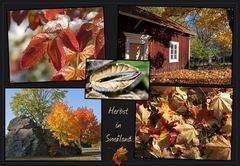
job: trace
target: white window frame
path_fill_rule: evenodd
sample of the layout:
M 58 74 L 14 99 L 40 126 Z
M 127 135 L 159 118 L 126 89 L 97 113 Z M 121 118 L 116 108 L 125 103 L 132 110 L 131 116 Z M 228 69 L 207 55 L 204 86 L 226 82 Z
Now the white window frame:
M 174 41 L 170 41 L 169 46 L 169 62 L 172 63 L 179 62 L 179 42 Z M 176 53 L 176 59 L 171 59 L 171 45 L 176 45 L 177 46 Z
M 124 32 L 125 38 L 126 36 L 125 45 L 125 59 L 129 59 L 130 57 L 129 53 L 129 49 L 130 43 L 141 44 L 145 45 L 144 46 L 144 54 L 143 52 L 144 57 L 143 60 L 148 60 L 148 55 L 149 51 L 148 46 L 148 41 L 150 37 L 151 39 L 151 36 L 149 35 L 143 34 L 139 34 Z

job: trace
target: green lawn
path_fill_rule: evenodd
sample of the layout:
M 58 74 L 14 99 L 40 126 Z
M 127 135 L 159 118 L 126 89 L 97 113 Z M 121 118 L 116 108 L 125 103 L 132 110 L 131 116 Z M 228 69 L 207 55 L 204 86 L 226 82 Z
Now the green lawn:
M 84 153 L 91 152 L 101 152 L 101 148 L 82 148 L 82 152 Z
M 6 160 L 19 160 L 17 161 L 22 160 L 31 160 L 38 161 L 42 160 L 40 161 L 47 160 L 68 160 L 73 161 L 80 160 L 91 161 L 100 160 L 100 158 L 96 156 L 96 154 L 100 155 L 101 154 L 101 150 L 98 148 L 84 148 L 82 149 L 83 151 L 82 155 L 77 156 L 65 157 L 51 157 L 47 156 L 33 157 L 14 157 L 6 158 Z

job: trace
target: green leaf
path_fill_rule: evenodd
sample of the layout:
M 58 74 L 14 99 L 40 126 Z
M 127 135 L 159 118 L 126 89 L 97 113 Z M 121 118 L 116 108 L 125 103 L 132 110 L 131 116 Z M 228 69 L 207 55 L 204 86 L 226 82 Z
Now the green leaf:
M 167 139 L 169 135 L 169 131 L 167 130 L 163 130 L 165 131 L 162 131 L 159 137 L 159 141 L 162 141 L 166 139 L 166 137 Z
M 49 113 L 52 106 L 56 101 L 60 101 L 64 98 L 67 91 L 65 90 L 54 89 L 40 88 L 33 88 L 27 89 L 29 88 L 25 88 L 20 90 L 20 92 L 15 94 L 12 98 L 10 105 L 11 109 L 16 116 L 23 115 L 24 115 L 32 119 L 35 123 L 41 127 L 44 127 L 46 124 L 46 115 Z

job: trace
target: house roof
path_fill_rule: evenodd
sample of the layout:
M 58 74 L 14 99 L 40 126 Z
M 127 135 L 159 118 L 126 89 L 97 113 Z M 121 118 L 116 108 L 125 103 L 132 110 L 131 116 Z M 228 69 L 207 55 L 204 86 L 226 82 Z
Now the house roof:
M 161 17 L 155 14 L 137 7 L 135 6 L 129 6 L 125 7 L 120 7 L 119 10 L 119 14 L 134 18 L 141 20 L 142 20 L 156 24 L 166 27 L 191 35 L 195 36 L 196 34 L 196 33 L 188 29 L 173 21 L 169 19 Z

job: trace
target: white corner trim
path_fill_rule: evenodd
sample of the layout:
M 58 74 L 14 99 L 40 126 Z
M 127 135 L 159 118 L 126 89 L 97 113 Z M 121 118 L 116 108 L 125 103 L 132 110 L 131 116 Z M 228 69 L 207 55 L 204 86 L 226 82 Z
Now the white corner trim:
M 143 44 L 144 44 L 144 60 L 148 60 L 148 51 L 149 53 L 148 46 L 148 41 L 150 37 L 151 39 L 151 36 L 149 35 L 143 34 L 139 34 L 124 32 L 125 38 L 126 36 L 125 45 L 125 59 L 129 59 L 130 55 L 129 57 L 129 47 L 130 43 Z
M 170 41 L 169 44 L 169 63 L 172 63 L 179 62 L 179 42 L 174 41 Z M 177 45 L 176 59 L 171 59 L 171 44 L 176 45 Z

